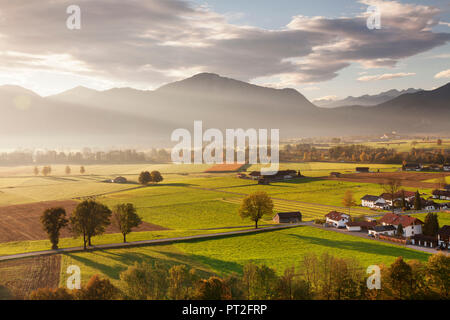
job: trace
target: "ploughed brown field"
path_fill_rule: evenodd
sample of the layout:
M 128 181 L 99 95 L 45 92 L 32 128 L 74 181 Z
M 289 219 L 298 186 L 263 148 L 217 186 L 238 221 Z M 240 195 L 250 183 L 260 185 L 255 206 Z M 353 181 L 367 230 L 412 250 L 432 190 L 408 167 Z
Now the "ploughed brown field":
M 236 172 L 240 170 L 243 166 L 246 166 L 243 164 L 217 164 L 206 170 L 205 169 L 205 173 L 224 172 Z
M 50 201 L 0 207 L 0 243 L 4 242 L 48 239 L 47 235 L 42 228 L 40 218 L 44 210 L 51 207 L 64 207 L 69 217 L 79 202 L 70 200 L 65 201 Z M 149 231 L 167 230 L 167 228 L 144 222 L 137 228 L 133 229 L 134 232 Z M 61 230 L 61 238 L 73 237 L 70 231 L 67 227 Z M 106 228 L 106 233 L 119 233 L 119 229 L 111 225 Z
M 400 179 L 402 186 L 408 187 L 421 188 L 439 188 L 439 183 L 425 182 L 423 181 L 426 180 L 434 179 L 444 176 L 450 176 L 450 173 L 435 173 L 413 172 L 391 172 L 387 173 L 362 173 L 342 174 L 340 178 L 332 177 L 327 177 L 328 180 L 339 180 L 352 182 L 371 183 L 378 183 L 378 184 L 387 182 L 390 179 Z
M 52 255 L 50 256 L 44 256 L 27 258 L 18 260 L 6 261 L 0 262 L 0 299 L 26 299 L 33 290 L 46 287 L 51 288 L 57 288 L 60 280 L 61 256 L 59 255 Z

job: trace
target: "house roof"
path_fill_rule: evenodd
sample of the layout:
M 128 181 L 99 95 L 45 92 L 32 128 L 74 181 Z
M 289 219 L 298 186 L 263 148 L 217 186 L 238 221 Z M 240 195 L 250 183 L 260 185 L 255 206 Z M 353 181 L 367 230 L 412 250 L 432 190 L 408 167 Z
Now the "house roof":
M 277 216 L 281 219 L 297 218 L 301 218 L 302 216 L 301 212 L 297 211 L 298 212 L 280 212 L 275 215 L 276 216 Z
M 415 196 L 415 192 L 402 190 L 402 191 L 397 192 L 394 196 L 395 196 L 395 199 L 402 198 L 403 195 L 403 193 L 406 198 L 410 198 Z M 391 194 L 387 193 L 384 193 L 380 195 L 380 197 L 386 200 L 391 200 L 392 197 Z
M 365 196 L 361 198 L 361 200 L 370 201 L 374 202 L 378 200 L 380 198 L 379 196 L 369 195 L 365 195 Z
M 376 226 L 376 222 L 362 221 L 357 221 L 353 222 L 347 222 L 346 225 L 350 227 L 356 226 L 363 227 L 374 227 Z
M 439 228 L 438 234 L 441 236 L 450 236 L 450 225 L 447 225 L 443 226 L 440 230 Z
M 388 226 L 376 226 L 372 227 L 372 231 L 373 230 L 377 232 L 391 231 L 395 231 L 396 229 L 395 227 L 391 225 L 386 225 Z
M 434 195 L 439 196 L 443 196 L 450 197 L 450 191 L 439 190 L 435 190 L 431 193 Z
M 404 227 L 411 226 L 409 225 L 414 225 L 423 224 L 423 222 L 417 218 L 412 217 L 408 215 L 400 215 L 391 213 L 386 213 L 378 222 L 390 225 L 397 225 L 401 224 Z
M 344 218 L 348 218 L 350 216 L 348 215 L 340 212 L 334 211 L 332 211 L 325 215 L 325 217 L 335 221 L 338 221 Z

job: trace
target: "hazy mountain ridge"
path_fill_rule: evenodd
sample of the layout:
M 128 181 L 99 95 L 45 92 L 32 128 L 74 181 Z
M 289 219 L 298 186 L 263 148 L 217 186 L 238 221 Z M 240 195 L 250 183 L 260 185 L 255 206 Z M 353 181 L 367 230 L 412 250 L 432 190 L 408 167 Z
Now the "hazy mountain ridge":
M 338 107 L 355 105 L 362 106 L 374 106 L 391 100 L 395 98 L 404 94 L 414 93 L 419 92 L 424 90 L 420 89 L 408 88 L 410 89 L 400 90 L 394 89 L 380 93 L 375 95 L 368 95 L 368 94 L 357 97 L 350 96 L 346 98 L 341 100 L 323 99 L 318 99 L 313 101 L 314 104 L 320 107 L 329 108 L 333 108 Z
M 448 132 L 448 121 L 450 117 L 450 83 L 435 90 L 404 94 L 389 101 L 372 107 L 362 106 L 351 106 L 328 109 L 317 107 L 296 90 L 266 88 L 212 74 L 203 73 L 187 79 L 169 84 L 153 91 L 144 91 L 128 88 L 119 88 L 101 91 L 78 87 L 54 96 L 43 98 L 26 89 L 9 86 L 0 87 L 0 99 L 3 116 L 0 122 L 0 132 L 6 134 L 11 138 L 21 137 L 45 140 L 49 142 L 57 138 L 60 144 L 69 141 L 83 145 L 104 145 L 108 140 L 117 143 L 152 146 L 157 141 L 159 145 L 170 145 L 170 133 L 177 128 L 185 128 L 192 130 L 194 120 L 202 120 L 205 128 L 256 128 L 280 128 L 281 138 L 309 136 L 336 136 L 380 133 L 394 131 L 405 133 L 436 132 Z

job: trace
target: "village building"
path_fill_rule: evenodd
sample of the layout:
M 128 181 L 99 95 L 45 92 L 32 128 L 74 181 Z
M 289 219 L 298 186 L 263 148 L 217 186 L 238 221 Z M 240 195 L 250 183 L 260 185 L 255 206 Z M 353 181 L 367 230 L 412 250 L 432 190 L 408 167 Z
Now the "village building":
M 444 200 L 450 200 L 450 191 L 442 190 L 434 190 L 432 193 L 432 197 L 435 199 Z
M 443 170 L 448 172 L 449 170 L 450 172 L 450 164 L 444 164 L 443 166 Z
M 273 221 L 277 223 L 283 224 L 286 223 L 300 223 L 302 220 L 302 216 L 301 212 L 279 212 L 281 213 L 277 213 L 273 218 Z
M 343 213 L 335 211 L 333 211 L 325 215 L 326 221 L 327 224 L 331 224 L 333 226 L 337 228 L 344 228 L 346 227 L 346 223 L 350 221 L 350 215 Z
M 375 227 L 376 226 L 376 222 L 362 221 L 356 221 L 352 222 L 348 222 L 345 224 L 348 231 L 358 232 L 359 231 L 367 231 L 371 228 Z
M 113 183 L 117 183 L 122 184 L 129 182 L 128 181 L 125 177 L 119 176 L 112 180 Z
M 438 239 L 437 239 L 439 247 L 450 249 L 450 225 L 444 225 L 438 232 Z
M 423 222 L 417 218 L 412 217 L 408 215 L 401 215 L 390 213 L 386 213 L 379 221 L 380 224 L 386 226 L 390 225 L 395 227 L 397 229 L 400 224 L 402 225 L 403 229 L 403 237 L 411 237 L 418 234 L 422 234 L 422 228 Z
M 369 173 L 370 171 L 369 172 L 370 168 L 368 167 L 357 167 L 356 170 L 357 173 Z
M 368 229 L 368 234 L 374 237 L 378 237 L 381 235 L 393 236 L 396 232 L 396 228 L 394 226 L 390 225 L 381 225 L 379 226 L 375 226 L 371 228 Z
M 415 192 L 402 190 L 394 194 L 394 199 L 393 198 L 392 200 L 392 195 L 388 193 L 384 193 L 379 196 L 384 199 L 389 206 L 391 206 L 393 205 L 393 199 L 394 201 L 395 202 L 397 200 L 402 200 L 403 196 L 405 199 L 405 200 L 410 202 L 415 196 Z
M 365 195 L 365 196 L 361 198 L 361 203 L 363 207 L 375 208 L 379 208 L 384 209 L 387 205 L 386 201 L 381 197 L 372 195 Z
M 437 237 L 422 235 L 424 234 L 419 234 L 421 235 L 415 235 L 410 239 L 410 243 L 414 245 L 426 247 L 434 248 L 438 246 L 438 242 Z
M 403 165 L 402 169 L 404 170 L 402 171 L 421 171 L 423 169 L 423 165 L 421 164 L 413 163 L 410 163 Z

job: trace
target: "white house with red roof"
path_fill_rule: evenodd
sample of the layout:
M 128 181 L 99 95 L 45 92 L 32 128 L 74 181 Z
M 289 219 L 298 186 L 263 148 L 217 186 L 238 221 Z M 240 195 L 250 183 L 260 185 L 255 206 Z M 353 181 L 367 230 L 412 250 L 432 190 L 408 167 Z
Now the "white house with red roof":
M 335 211 L 331 211 L 331 212 L 326 215 L 325 214 L 326 222 L 326 223 L 330 224 L 337 228 L 344 228 L 346 227 L 346 223 L 350 221 L 350 215 L 343 213 Z
M 402 215 L 390 213 L 386 213 L 379 221 L 379 223 L 386 226 L 391 225 L 398 229 L 398 227 L 401 223 L 403 230 L 403 237 L 411 237 L 415 235 L 422 234 L 422 225 L 424 224 L 420 219 L 412 217 L 408 215 Z

